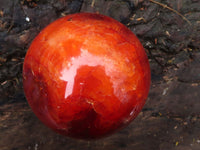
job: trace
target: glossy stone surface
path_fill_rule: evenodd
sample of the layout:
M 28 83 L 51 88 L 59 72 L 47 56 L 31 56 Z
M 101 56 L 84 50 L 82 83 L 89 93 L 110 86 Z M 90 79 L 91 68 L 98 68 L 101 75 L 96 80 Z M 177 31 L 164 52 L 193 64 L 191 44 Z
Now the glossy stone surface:
M 125 126 L 135 118 L 142 108 L 148 95 L 150 84 L 150 70 L 148 60 L 144 50 L 141 44 L 135 35 L 126 27 L 115 20 L 105 16 L 97 14 L 85 13 L 80 13 L 67 16 L 59 19 L 49 25 L 35 38 L 30 47 L 25 58 L 23 69 L 23 82 L 25 94 L 29 104 L 36 115 L 44 124 L 61 134 L 76 138 L 87 139 L 93 139 L 102 137 L 108 135 Z

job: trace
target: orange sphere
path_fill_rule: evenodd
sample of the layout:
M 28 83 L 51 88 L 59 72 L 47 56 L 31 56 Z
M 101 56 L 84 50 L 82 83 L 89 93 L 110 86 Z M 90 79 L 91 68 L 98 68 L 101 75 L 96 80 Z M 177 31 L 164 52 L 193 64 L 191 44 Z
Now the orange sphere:
M 133 120 L 141 110 L 148 95 L 150 84 L 150 69 L 148 60 L 143 47 L 136 36 L 126 27 L 117 21 L 109 17 L 98 14 L 88 13 L 79 13 L 66 16 L 57 20 L 46 27 L 33 41 L 26 55 L 23 67 L 23 83 L 25 94 L 29 104 L 36 115 L 44 124 L 61 134 L 76 138 L 89 139 L 99 138 L 109 134 L 125 126 Z

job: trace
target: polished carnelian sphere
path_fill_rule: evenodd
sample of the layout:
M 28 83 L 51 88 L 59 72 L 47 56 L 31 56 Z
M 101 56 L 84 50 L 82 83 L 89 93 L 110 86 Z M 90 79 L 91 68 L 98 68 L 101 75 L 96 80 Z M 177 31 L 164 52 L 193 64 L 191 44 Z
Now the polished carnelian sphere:
M 26 55 L 23 67 L 23 83 L 25 94 L 29 104 L 36 115 L 43 123 L 57 132 L 64 135 L 76 138 L 87 139 L 96 139 L 108 135 L 130 123 L 138 114 L 142 108 L 148 95 L 150 84 L 150 69 L 147 57 L 143 47 L 136 36 L 126 27 L 117 21 L 109 17 L 98 14 L 88 13 L 79 13 L 66 16 L 57 20 L 46 27 L 33 41 Z

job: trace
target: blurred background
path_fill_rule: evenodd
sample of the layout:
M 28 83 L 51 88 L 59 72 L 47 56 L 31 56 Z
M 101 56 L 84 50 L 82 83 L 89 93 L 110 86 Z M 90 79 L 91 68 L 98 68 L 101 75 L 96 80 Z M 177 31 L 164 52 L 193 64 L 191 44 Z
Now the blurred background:
M 200 150 L 200 0 L 103 0 L 4 0 L 0 0 L 0 150 L 77 150 L 81 149 L 104 150 L 163 150 Z M 125 25 L 134 33 L 135 33 L 142 43 L 148 56 L 151 68 L 152 82 L 148 99 L 143 109 L 136 119 L 127 127 L 120 131 L 106 138 L 95 141 L 84 141 L 71 139 L 57 134 L 46 127 L 38 120 L 31 110 L 27 103 L 23 92 L 22 81 L 22 67 L 25 54 L 31 42 L 38 33 L 47 25 L 60 17 L 77 12 L 95 12 L 109 16 L 119 21 Z

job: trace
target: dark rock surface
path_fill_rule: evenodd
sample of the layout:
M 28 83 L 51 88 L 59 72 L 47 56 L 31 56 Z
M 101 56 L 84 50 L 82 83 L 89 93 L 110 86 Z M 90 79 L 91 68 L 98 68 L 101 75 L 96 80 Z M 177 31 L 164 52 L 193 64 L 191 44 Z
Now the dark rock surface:
M 0 0 L 0 149 L 3 150 L 43 150 L 88 149 L 97 150 L 104 149 L 108 150 L 112 149 L 159 150 L 200 150 L 200 2 L 197 0 L 182 0 L 172 1 L 156 0 L 178 11 L 190 21 L 191 25 L 176 13 L 153 2 L 148 0 L 45 0 Z M 152 84 L 148 99 L 143 110 L 136 119 L 128 127 L 113 135 L 104 139 L 89 142 L 71 139 L 58 135 L 43 125 L 35 116 L 29 107 L 24 96 L 22 85 L 22 70 L 23 60 L 27 50 L 31 42 L 41 29 L 58 18 L 75 12 L 95 12 L 113 17 L 127 26 L 139 37 L 145 48 L 149 58 L 152 74 Z

